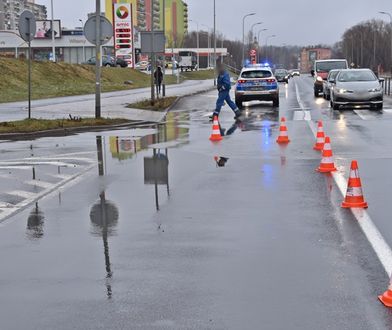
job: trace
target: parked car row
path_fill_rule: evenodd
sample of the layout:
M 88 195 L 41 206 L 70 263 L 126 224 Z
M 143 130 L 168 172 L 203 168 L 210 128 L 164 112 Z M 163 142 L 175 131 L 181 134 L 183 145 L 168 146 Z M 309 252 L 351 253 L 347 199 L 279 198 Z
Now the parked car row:
M 103 56 L 102 57 L 102 66 L 107 67 L 120 67 L 124 68 L 128 67 L 128 62 L 123 59 L 118 57 L 116 58 L 115 58 L 111 56 L 105 55 Z M 92 57 L 84 63 L 82 64 L 95 65 L 96 65 L 96 57 Z

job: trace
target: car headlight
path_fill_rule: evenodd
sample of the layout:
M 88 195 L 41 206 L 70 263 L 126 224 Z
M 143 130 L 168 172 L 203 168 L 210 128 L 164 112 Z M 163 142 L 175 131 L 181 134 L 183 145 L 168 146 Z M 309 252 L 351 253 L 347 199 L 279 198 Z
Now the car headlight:
M 372 93 L 379 92 L 381 92 L 381 87 L 379 87 L 377 88 L 369 89 L 368 91 Z
M 319 76 L 317 76 L 316 80 L 320 82 L 324 81 L 323 80 L 323 78 Z
M 345 89 L 339 89 L 336 91 L 340 94 L 350 93 L 352 91 L 349 91 Z

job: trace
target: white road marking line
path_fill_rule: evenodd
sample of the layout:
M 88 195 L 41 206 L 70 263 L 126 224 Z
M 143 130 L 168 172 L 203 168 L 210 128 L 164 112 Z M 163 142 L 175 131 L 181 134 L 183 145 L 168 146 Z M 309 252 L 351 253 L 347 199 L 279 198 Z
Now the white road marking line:
M 362 209 L 351 209 L 352 212 L 357 220 L 359 225 L 373 248 L 388 275 L 390 275 L 392 271 L 392 251 L 389 246 L 385 241 L 382 235 L 377 228 L 370 217 L 367 211 Z M 342 173 L 338 172 L 334 172 L 332 175 L 342 195 L 345 196 L 347 187 L 347 182 Z
M 0 202 L 0 209 L 8 208 L 12 208 L 15 206 L 9 203 L 1 202 Z
M 49 165 L 54 166 L 69 167 L 73 167 L 77 166 L 76 164 L 68 163 L 57 161 L 29 161 L 21 160 L 23 161 L 15 162 L 0 162 L 0 168 L 12 166 L 30 166 Z
M 1 166 L 0 164 L 0 170 L 17 170 L 15 169 L 24 170 L 29 170 L 33 167 L 31 166 Z
M 373 118 L 375 117 L 373 117 L 367 113 L 365 112 L 371 112 L 367 110 L 354 110 L 353 112 L 359 116 L 362 120 L 368 120 Z
M 34 197 L 37 194 L 31 192 L 23 191 L 15 190 L 17 191 L 5 192 L 7 195 L 11 195 L 21 197 L 27 199 Z
M 34 203 L 41 199 L 45 197 L 51 197 L 55 193 L 56 193 L 61 189 L 65 189 L 81 181 L 84 175 L 94 168 L 95 168 L 96 164 L 94 164 L 84 168 L 81 172 L 72 176 L 65 176 L 67 178 L 54 185 L 50 188 L 46 189 L 41 192 L 34 194 L 29 198 L 18 204 L 13 208 L 6 209 L 2 209 L 2 211 L 0 214 L 0 227 L 6 225 L 6 220 L 11 218 L 14 215 L 22 211 Z
M 305 110 L 307 109 L 301 99 L 298 86 L 296 81 L 295 85 L 297 100 L 298 103 L 303 113 L 303 119 L 301 120 L 310 121 L 311 119 L 311 115 L 309 110 Z
M 91 163 L 95 162 L 95 159 L 89 158 L 85 158 L 77 157 L 79 158 L 71 157 L 59 157 L 53 156 L 55 157 L 42 157 L 26 158 L 23 160 L 30 161 L 53 161 L 60 161 L 58 160 L 65 161 L 71 161 L 76 162 L 74 161 L 82 162 Z
M 358 222 L 359 225 L 375 252 L 378 258 L 385 270 L 388 276 L 390 276 L 392 271 L 392 251 L 390 247 L 386 242 L 382 235 L 377 228 L 366 210 L 360 209 L 351 209 L 352 213 Z M 336 172 L 332 176 L 342 195 L 345 196 L 347 184 L 347 181 L 344 177 L 342 173 Z M 308 121 L 309 126 L 313 133 L 316 139 L 315 123 Z M 297 98 L 301 107 L 303 103 L 300 97 L 298 88 L 296 84 L 296 90 Z
M 62 174 L 49 174 L 49 176 L 57 178 L 64 180 L 66 180 L 70 178 L 71 177 L 70 175 Z
M 43 188 L 49 188 L 53 186 L 55 184 L 47 182 L 38 180 L 31 180 L 23 183 L 26 183 L 24 184 L 31 185 Z
M 80 157 L 73 157 L 71 156 L 88 155 L 90 154 L 94 156 L 96 155 L 96 151 L 90 151 L 88 152 L 80 152 L 72 153 L 60 154 L 51 156 L 31 157 L 23 158 L 28 160 L 41 159 L 75 159 L 77 160 L 88 159 L 90 158 Z M 8 161 L 12 161 L 16 162 L 17 161 L 21 161 L 21 159 L 8 159 Z

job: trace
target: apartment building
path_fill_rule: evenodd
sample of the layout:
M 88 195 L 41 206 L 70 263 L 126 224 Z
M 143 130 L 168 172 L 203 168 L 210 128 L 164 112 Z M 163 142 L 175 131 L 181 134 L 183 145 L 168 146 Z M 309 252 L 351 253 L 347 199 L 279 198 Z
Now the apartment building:
M 37 20 L 45 20 L 47 17 L 47 10 L 45 6 L 35 3 L 35 0 L 0 0 L 0 30 L 17 30 L 19 18 L 22 12 L 26 10 L 29 10 L 35 14 Z

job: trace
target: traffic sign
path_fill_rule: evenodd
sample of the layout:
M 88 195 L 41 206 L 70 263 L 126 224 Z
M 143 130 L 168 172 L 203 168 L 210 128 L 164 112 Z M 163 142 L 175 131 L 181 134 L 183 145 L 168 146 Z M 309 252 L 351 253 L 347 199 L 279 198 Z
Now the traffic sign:
M 20 15 L 19 22 L 19 32 L 22 39 L 27 42 L 32 41 L 36 33 L 36 20 L 34 14 L 30 11 L 26 10 Z
M 250 52 L 250 56 L 256 56 L 257 54 L 256 50 L 254 49 L 253 48 Z
M 103 45 L 109 42 L 113 35 L 113 27 L 111 23 L 106 17 L 102 16 L 100 16 L 101 28 L 100 27 L 101 33 L 101 45 Z M 97 41 L 96 34 L 96 16 L 91 16 L 86 22 L 84 26 L 84 34 L 87 40 L 91 43 L 95 45 L 96 45 Z

